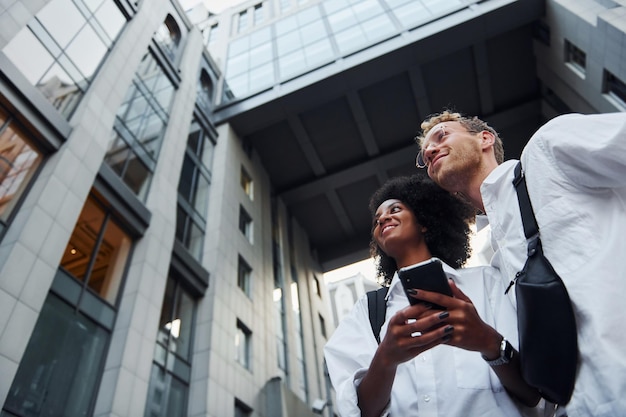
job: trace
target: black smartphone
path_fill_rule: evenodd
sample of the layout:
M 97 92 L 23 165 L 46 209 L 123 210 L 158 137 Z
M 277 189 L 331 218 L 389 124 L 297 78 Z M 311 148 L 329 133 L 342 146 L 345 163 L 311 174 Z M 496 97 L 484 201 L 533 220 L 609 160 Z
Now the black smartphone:
M 430 259 L 430 260 L 406 267 L 398 269 L 398 275 L 408 299 L 411 305 L 423 302 L 410 296 L 407 292 L 408 289 L 420 289 L 437 292 L 441 293 L 445 295 L 452 296 L 452 291 L 440 260 L 435 258 Z M 433 308 L 444 309 L 444 307 L 431 303 Z

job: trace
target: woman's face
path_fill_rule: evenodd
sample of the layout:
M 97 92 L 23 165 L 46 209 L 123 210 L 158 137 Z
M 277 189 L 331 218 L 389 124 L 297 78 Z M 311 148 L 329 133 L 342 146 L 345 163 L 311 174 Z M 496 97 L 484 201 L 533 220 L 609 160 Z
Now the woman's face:
M 372 232 L 373 238 L 380 248 L 390 257 L 395 258 L 403 251 L 413 247 L 421 241 L 422 227 L 418 224 L 415 216 L 411 210 L 401 201 L 397 199 L 389 199 L 380 204 L 376 211 L 374 218 L 374 226 Z

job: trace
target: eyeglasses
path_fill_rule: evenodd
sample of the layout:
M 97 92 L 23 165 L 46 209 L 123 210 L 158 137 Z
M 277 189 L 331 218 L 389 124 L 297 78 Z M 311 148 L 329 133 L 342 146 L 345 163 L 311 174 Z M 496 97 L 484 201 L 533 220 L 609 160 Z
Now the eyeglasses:
M 429 133 L 429 139 L 427 140 L 425 139 L 423 144 L 422 144 L 421 148 L 416 157 L 416 167 L 422 169 L 428 167 L 429 163 L 426 159 L 424 153 L 435 143 L 440 143 L 442 138 L 447 134 L 445 129 L 445 125 L 441 125 L 433 131 Z
M 443 141 L 445 137 L 453 133 L 463 133 L 476 134 L 480 131 L 463 128 L 463 130 L 456 130 L 454 129 L 450 130 L 443 124 L 432 130 L 427 134 L 428 138 L 423 141 L 421 148 L 416 157 L 416 167 L 421 169 L 426 168 L 430 165 L 430 161 L 427 160 L 425 153 L 432 147 L 439 145 Z

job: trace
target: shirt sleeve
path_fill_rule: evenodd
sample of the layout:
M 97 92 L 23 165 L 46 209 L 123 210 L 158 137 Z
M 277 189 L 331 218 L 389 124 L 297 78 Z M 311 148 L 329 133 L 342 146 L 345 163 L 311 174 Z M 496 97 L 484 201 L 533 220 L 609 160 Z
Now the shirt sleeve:
M 370 327 L 367 302 L 367 297 L 363 296 L 357 302 L 350 313 L 343 318 L 324 348 L 324 353 L 329 375 L 336 393 L 336 405 L 338 414 L 344 417 L 358 417 L 362 415 L 358 405 L 357 389 L 370 364 L 378 345 Z
M 550 163 L 558 169 L 575 184 L 586 187 L 595 188 L 621 188 L 626 186 L 626 112 L 614 113 L 585 115 L 579 114 L 569 114 L 556 117 L 539 129 L 529 142 L 526 153 L 528 158 L 539 158 L 546 157 L 551 159 Z M 537 154 L 531 151 L 535 147 L 539 148 Z

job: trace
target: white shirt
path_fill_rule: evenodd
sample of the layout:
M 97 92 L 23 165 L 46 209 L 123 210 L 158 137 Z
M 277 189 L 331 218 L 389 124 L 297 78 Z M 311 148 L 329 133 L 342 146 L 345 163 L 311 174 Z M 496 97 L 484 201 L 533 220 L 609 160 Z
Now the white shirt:
M 439 345 L 398 366 L 388 409 L 389 415 L 396 417 L 420 416 L 465 417 L 494 417 L 521 416 L 519 409 L 504 389 L 496 375 L 478 353 L 446 345 Z M 330 377 L 336 392 L 336 404 L 339 415 L 343 417 L 353 417 L 362 416 L 358 406 L 357 389 L 378 347 L 369 322 L 367 296 L 359 299 L 350 313 L 343 318 L 325 347 L 325 356 Z M 445 272 L 471 300 L 482 319 L 495 328 L 516 347 L 517 335 L 515 312 L 511 304 L 503 295 L 502 281 L 493 268 L 485 267 L 469 268 L 456 271 L 444 263 Z M 386 334 L 388 321 L 395 313 L 409 304 L 397 275 L 393 278 L 387 297 L 386 321 L 381 330 L 381 341 Z
M 626 416 L 626 310 L 624 303 L 626 292 L 626 176 L 626 113 L 582 116 L 575 114 L 557 117 L 538 130 L 523 151 L 521 158 L 531 202 L 539 226 L 544 253 L 564 282 L 572 302 L 577 319 L 580 363 L 573 397 L 565 409 L 569 417 L 607 417 Z M 485 209 L 489 219 L 495 253 L 491 263 L 500 269 L 506 286 L 526 261 L 526 244 L 515 190 L 512 183 L 516 161 L 507 161 L 491 173 L 482 184 L 481 192 Z

